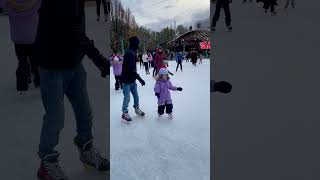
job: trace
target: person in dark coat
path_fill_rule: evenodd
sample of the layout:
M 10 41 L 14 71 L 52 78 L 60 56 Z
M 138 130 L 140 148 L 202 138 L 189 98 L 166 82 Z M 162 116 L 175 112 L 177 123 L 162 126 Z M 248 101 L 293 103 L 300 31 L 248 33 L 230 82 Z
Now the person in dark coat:
M 192 51 L 191 54 L 191 61 L 194 66 L 196 66 L 198 59 L 199 55 L 197 51 Z
M 220 11 L 222 7 L 223 8 L 225 13 L 225 22 L 228 30 L 231 31 L 232 31 L 231 20 L 231 15 L 230 8 L 229 4 L 233 1 L 231 0 L 212 0 L 212 3 L 216 2 L 216 6 L 214 15 L 212 19 L 211 28 L 212 31 L 215 31 L 216 29 L 216 23 L 219 19 L 220 15 Z
M 34 46 L 34 54 L 36 61 L 39 66 L 41 97 L 45 112 L 41 131 L 39 149 L 38 154 L 41 160 L 41 164 L 37 174 L 39 179 L 60 180 L 66 180 L 68 179 L 58 162 L 59 153 L 54 149 L 58 144 L 61 130 L 62 132 L 64 121 L 64 97 L 66 96 L 72 105 L 76 118 L 77 134 L 73 142 L 79 150 L 80 160 L 82 163 L 99 171 L 108 171 L 110 167 L 109 161 L 101 156 L 96 150 L 93 143 L 92 123 L 93 115 L 89 100 L 87 88 L 87 76 L 82 61 L 85 55 L 89 57 L 100 71 L 103 78 L 110 74 L 110 63 L 99 51 L 94 45 L 93 41 L 88 38 L 85 32 L 85 23 L 84 0 L 43 0 L 39 12 L 39 17 L 38 30 Z
M 123 90 L 124 97 L 123 101 L 122 110 L 123 114 L 122 115 L 122 119 L 126 122 L 131 122 L 132 120 L 128 112 L 129 112 L 128 108 L 130 100 L 130 92 L 133 96 L 134 100 L 134 104 L 133 106 L 135 110 L 135 113 L 141 116 L 143 116 L 146 114 L 140 109 L 139 104 L 139 98 L 136 80 L 138 80 L 141 84 L 143 87 L 145 84 L 145 82 L 140 76 L 137 72 L 136 64 L 137 60 L 137 52 L 139 45 L 140 41 L 138 37 L 134 36 L 129 39 L 129 49 L 127 49 L 125 53 L 123 62 L 121 78 Z

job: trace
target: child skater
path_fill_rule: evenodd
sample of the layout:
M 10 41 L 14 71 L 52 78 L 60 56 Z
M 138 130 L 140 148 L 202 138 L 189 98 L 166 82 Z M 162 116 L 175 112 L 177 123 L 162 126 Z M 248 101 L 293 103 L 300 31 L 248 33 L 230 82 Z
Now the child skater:
M 161 65 L 160 64 L 160 69 L 163 68 L 167 70 L 168 71 L 168 75 L 169 73 L 172 77 L 174 74 L 167 69 L 169 65 L 168 66 L 168 61 L 166 60 L 165 59 Z
M 160 118 L 164 113 L 165 109 L 171 120 L 173 117 L 172 112 L 173 106 L 170 91 L 168 90 L 178 91 L 182 91 L 182 88 L 180 87 L 176 87 L 171 84 L 167 69 L 163 68 L 161 68 L 156 79 L 156 83 L 154 89 L 156 97 L 157 95 L 158 101 L 158 114 Z
M 122 69 L 122 62 L 120 56 L 119 56 L 116 54 L 111 57 L 111 63 L 113 68 L 113 72 L 115 77 L 116 84 L 115 82 L 115 89 L 117 92 L 120 88 L 122 89 L 121 77 Z

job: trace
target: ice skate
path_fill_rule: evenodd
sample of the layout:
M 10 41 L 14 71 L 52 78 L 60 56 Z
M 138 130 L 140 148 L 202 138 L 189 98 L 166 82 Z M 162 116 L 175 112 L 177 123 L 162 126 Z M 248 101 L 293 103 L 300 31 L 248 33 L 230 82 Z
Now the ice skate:
M 102 156 L 96 149 L 93 145 L 93 140 L 91 139 L 85 143 L 83 144 L 81 144 L 79 139 L 77 138 L 74 139 L 74 143 L 78 148 L 80 157 L 80 161 L 83 163 L 86 168 L 94 169 L 101 172 L 109 171 L 110 169 L 110 164 L 108 160 L 103 157 Z
M 105 15 L 105 22 L 108 22 L 108 15 Z
M 123 122 L 128 123 L 129 123 L 133 120 L 132 119 L 128 113 L 124 113 L 123 112 L 122 117 Z
M 138 107 L 136 107 L 135 109 L 135 113 L 138 115 L 143 116 L 146 114 Z
M 169 114 L 168 115 L 168 119 L 172 120 L 173 118 L 173 114 L 171 113 Z
M 212 26 L 211 29 L 212 32 L 215 32 L 216 30 L 216 28 Z M 187 62 L 188 62 L 188 61 L 187 60 Z
M 58 154 L 53 154 L 45 157 L 41 162 L 40 168 L 39 169 L 37 173 L 37 176 L 39 180 L 69 180 L 60 166 L 58 160 Z
M 97 16 L 96 21 L 100 21 L 100 16 Z
M 227 25 L 227 30 L 228 32 L 232 32 L 232 26 L 230 24 L 228 27 Z

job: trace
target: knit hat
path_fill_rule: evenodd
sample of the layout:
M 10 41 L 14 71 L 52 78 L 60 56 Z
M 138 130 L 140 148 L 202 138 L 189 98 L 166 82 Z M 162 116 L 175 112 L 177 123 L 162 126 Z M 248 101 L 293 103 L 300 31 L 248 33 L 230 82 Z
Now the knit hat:
M 162 75 L 168 75 L 168 72 L 166 68 L 161 68 L 159 71 L 159 75 L 161 76 Z

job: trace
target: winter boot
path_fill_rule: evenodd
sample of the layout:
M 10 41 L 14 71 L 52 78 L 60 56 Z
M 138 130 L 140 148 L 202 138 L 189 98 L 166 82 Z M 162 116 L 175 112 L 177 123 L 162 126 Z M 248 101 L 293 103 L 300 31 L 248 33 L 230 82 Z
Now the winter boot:
M 80 161 L 84 164 L 85 167 L 92 168 L 102 172 L 109 171 L 110 169 L 110 165 L 109 161 L 101 156 L 101 155 L 96 149 L 93 145 L 93 139 L 91 139 L 83 144 L 81 143 L 79 138 L 75 137 L 77 138 L 74 138 L 74 143 L 78 148 L 80 157 Z
M 146 114 L 138 107 L 135 108 L 135 113 L 141 116 L 144 116 Z
M 59 154 L 53 154 L 45 157 L 41 162 L 40 168 L 38 169 L 37 176 L 39 180 L 68 180 L 68 179 L 59 164 L 58 159 Z

